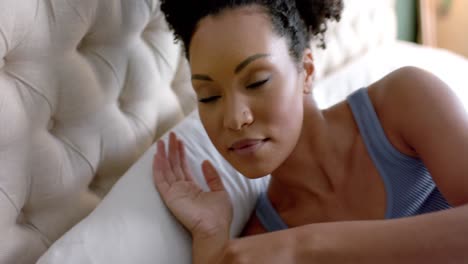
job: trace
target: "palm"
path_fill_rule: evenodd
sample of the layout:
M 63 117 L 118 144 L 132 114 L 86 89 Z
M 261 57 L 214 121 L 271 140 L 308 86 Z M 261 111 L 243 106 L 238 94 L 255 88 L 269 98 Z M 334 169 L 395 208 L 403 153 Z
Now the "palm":
M 172 185 L 165 196 L 165 201 L 168 207 L 180 222 L 193 233 L 209 233 L 221 225 L 230 225 L 230 216 L 231 206 L 229 197 L 226 191 L 219 191 L 205 192 L 195 183 L 191 181 L 184 181 L 182 182 L 177 182 Z
M 154 176 L 155 184 L 162 198 L 167 206 L 178 220 L 193 234 L 210 235 L 216 232 L 229 228 L 232 217 L 232 206 L 230 202 L 228 194 L 225 190 L 221 180 L 213 167 L 209 163 L 205 162 L 202 167 L 206 179 L 211 191 L 205 193 L 193 179 L 185 160 L 185 156 L 183 146 L 181 142 L 177 140 L 175 136 L 171 135 L 169 150 L 169 157 L 166 157 L 163 142 L 158 143 L 158 152 L 155 157 L 154 166 Z

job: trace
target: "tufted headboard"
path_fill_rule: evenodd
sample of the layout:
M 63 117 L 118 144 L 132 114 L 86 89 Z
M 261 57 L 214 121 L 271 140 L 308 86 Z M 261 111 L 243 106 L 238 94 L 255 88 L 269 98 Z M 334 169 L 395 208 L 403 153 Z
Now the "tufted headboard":
M 155 140 L 195 108 L 194 95 L 190 87 L 190 76 L 188 66 L 179 45 L 175 44 L 159 9 L 159 0 L 0 0 L 0 263 L 32 263 L 58 238 L 92 211 L 112 186 Z M 342 23 L 330 25 L 326 51 L 316 51 L 317 75 L 318 80 L 368 50 L 393 40 L 396 28 L 393 10 L 393 0 L 346 0 Z
M 313 41 L 311 46 L 313 51 L 315 62 L 315 75 L 317 82 L 348 64 L 357 58 L 372 50 L 378 49 L 383 46 L 392 44 L 396 41 L 397 31 L 396 11 L 395 0 L 344 0 L 344 10 L 340 22 L 330 22 L 325 36 L 326 50 L 317 47 L 317 42 Z
M 0 263 L 31 263 L 43 253 L 47 247 L 73 225 L 92 211 L 111 186 L 152 143 L 157 138 L 195 108 L 195 102 L 189 83 L 187 65 L 164 21 L 156 0 L 0 0 Z

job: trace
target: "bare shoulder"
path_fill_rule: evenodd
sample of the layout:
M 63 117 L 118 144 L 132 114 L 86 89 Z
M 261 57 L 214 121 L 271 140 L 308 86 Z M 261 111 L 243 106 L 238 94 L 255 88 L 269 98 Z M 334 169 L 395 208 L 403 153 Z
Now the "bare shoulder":
M 409 156 L 417 157 L 418 153 L 414 149 L 405 139 L 401 131 L 401 127 L 405 125 L 402 119 L 402 114 L 410 108 L 417 107 L 420 102 L 417 94 L 422 92 L 423 82 L 431 83 L 430 79 L 436 78 L 435 76 L 421 69 L 413 67 L 403 67 L 390 73 L 368 87 L 368 93 L 380 122 L 390 143 L 399 151 Z
M 444 93 L 451 93 L 450 88 L 443 81 L 433 74 L 425 70 L 416 67 L 408 66 L 396 70 L 390 73 L 380 80 L 376 82 L 369 87 L 369 92 L 378 103 L 388 103 L 392 104 L 410 101 L 410 103 L 435 96 Z
M 403 67 L 389 74 L 369 87 L 369 94 L 378 114 L 385 118 L 385 121 L 391 124 L 391 126 L 412 127 L 415 123 L 413 119 L 424 118 L 432 118 L 434 113 L 441 112 L 448 113 L 465 112 L 464 108 L 461 102 L 447 84 L 433 74 L 420 68 L 412 67 Z
M 255 213 L 255 210 L 251 215 L 250 219 L 249 220 L 245 226 L 241 234 L 242 237 L 250 236 L 255 235 L 262 234 L 267 232 L 260 222 Z
M 421 128 L 419 120 L 433 118 L 433 113 L 439 109 L 451 110 L 451 112 L 462 111 L 463 107 L 454 93 L 443 81 L 433 74 L 420 68 L 412 67 L 403 67 L 390 73 L 383 78 L 369 86 L 368 92 L 377 114 L 388 137 L 395 147 L 402 152 L 411 156 L 419 156 L 417 152 L 404 135 L 410 133 L 421 133 Z

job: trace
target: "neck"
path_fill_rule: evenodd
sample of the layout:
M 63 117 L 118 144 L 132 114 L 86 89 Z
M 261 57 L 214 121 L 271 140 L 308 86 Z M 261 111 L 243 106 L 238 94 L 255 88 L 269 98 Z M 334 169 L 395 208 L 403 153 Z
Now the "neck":
M 339 104 L 329 109 L 320 111 L 311 97 L 304 102 L 304 121 L 301 135 L 295 148 L 287 160 L 271 174 L 271 180 L 268 194 L 279 210 L 294 207 L 300 201 L 315 199 L 319 202 L 339 192 L 346 183 L 346 161 L 349 156 L 350 150 L 355 138 L 354 133 L 349 133 L 352 119 L 346 103 Z

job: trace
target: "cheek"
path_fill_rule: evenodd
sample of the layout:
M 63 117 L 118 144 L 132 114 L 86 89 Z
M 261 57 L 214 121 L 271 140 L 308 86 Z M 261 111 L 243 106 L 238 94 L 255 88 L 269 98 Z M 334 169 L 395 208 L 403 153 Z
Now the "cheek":
M 267 97 L 261 111 L 265 121 L 284 132 L 285 129 L 294 129 L 297 125 L 302 123 L 303 113 L 303 95 L 301 91 L 294 82 L 288 85 L 287 82 L 283 82 L 284 87 L 276 87 L 276 92 Z
M 268 107 L 263 110 L 265 124 L 268 124 L 269 129 L 268 130 L 272 139 L 273 147 L 272 152 L 276 154 L 270 157 L 271 163 L 273 169 L 280 165 L 291 154 L 298 142 L 302 129 L 304 113 L 304 96 L 302 91 L 296 83 L 291 82 L 288 87 L 287 83 L 278 91 L 281 91 L 269 100 L 270 104 Z

